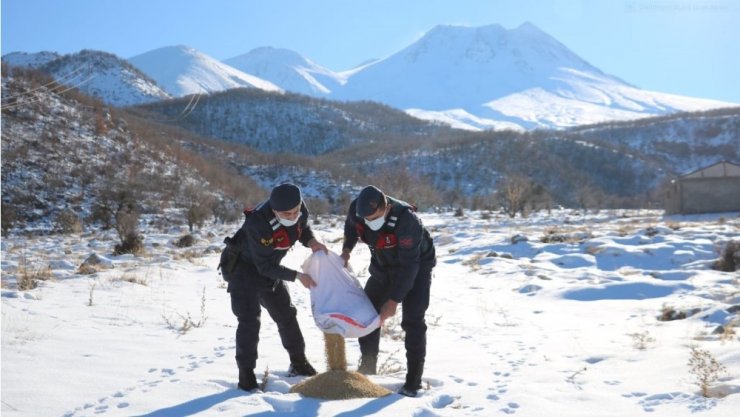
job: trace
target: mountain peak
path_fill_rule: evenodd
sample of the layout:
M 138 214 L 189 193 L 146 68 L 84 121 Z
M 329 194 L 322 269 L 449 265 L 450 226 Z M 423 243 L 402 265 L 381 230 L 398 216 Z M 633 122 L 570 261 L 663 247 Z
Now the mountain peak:
M 159 48 L 133 57 L 129 61 L 153 78 L 171 94 L 177 96 L 215 92 L 227 89 L 244 87 L 249 88 L 256 88 L 268 91 L 281 91 L 281 89 L 270 82 L 239 70 L 217 60 L 194 48 L 184 45 L 176 45 Z
M 297 52 L 288 49 L 266 46 L 253 49 L 245 54 L 225 60 L 224 62 L 233 66 L 234 62 L 243 61 L 249 59 L 265 59 L 276 60 L 284 64 L 297 65 L 314 65 L 312 62 Z
M 175 59 L 176 57 L 199 56 L 204 54 L 197 50 L 186 45 L 179 44 L 177 45 L 171 45 L 157 48 L 130 58 L 129 61 L 134 60 L 140 57 L 157 55 L 163 58 Z
M 464 109 L 472 114 L 481 115 L 481 105 L 493 98 L 500 97 L 530 88 L 535 85 L 553 85 L 558 68 L 573 68 L 579 71 L 599 72 L 554 39 L 529 22 L 509 31 L 498 24 L 477 27 L 438 25 L 419 40 L 394 55 L 367 67 L 351 76 L 340 98 L 358 97 L 365 83 L 374 85 L 372 95 L 375 99 L 400 108 L 422 108 L 426 110 Z
M 468 120 L 499 121 L 514 123 L 523 128 L 548 127 L 563 127 L 608 120 L 631 119 L 681 110 L 695 110 L 719 107 L 721 103 L 690 99 L 642 91 L 613 76 L 606 74 L 583 59 L 531 22 L 525 22 L 515 28 L 507 29 L 497 24 L 475 27 L 443 25 L 436 26 L 417 41 L 393 55 L 363 68 L 351 75 L 343 88 L 331 97 L 346 100 L 371 99 L 418 114 L 423 112 L 433 118 L 456 118 L 461 115 Z
M 107 103 L 118 106 L 122 106 L 142 103 L 169 98 L 168 94 L 164 91 L 150 78 L 126 61 L 115 55 L 107 52 L 87 49 L 78 52 L 61 56 L 53 52 L 41 52 L 36 54 L 14 53 L 8 55 L 2 59 L 12 65 L 32 67 L 53 77 L 57 83 L 76 88 Z
M 499 24 L 493 24 L 481 26 L 453 25 L 449 24 L 443 24 L 435 26 L 424 35 L 429 36 L 443 34 L 450 34 L 474 31 L 493 32 L 506 32 L 505 28 Z
M 59 53 L 48 51 L 41 51 L 36 53 L 18 52 L 12 52 L 2 56 L 2 60 L 3 62 L 13 66 L 26 67 L 38 69 L 40 67 L 60 57 Z
M 225 60 L 224 63 L 244 72 L 251 74 L 274 83 L 289 91 L 315 96 L 325 96 L 342 84 L 344 80 L 342 76 L 324 67 L 317 65 L 309 59 L 292 50 L 270 47 L 258 47 L 247 53 Z
M 550 37 L 550 35 L 540 29 L 539 27 L 528 21 L 526 21 L 511 31 L 526 33 L 534 33 L 544 35 Z
M 88 49 L 84 49 L 79 52 L 66 55 L 48 63 L 39 69 L 43 71 L 53 74 L 56 79 L 63 80 L 65 84 L 74 85 L 87 93 L 111 104 L 120 106 L 137 104 L 170 98 L 169 96 L 154 80 L 122 58 L 108 52 Z

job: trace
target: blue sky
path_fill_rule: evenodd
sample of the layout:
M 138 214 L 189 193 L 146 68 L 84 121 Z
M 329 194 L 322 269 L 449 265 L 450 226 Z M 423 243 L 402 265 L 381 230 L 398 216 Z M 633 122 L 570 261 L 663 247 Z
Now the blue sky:
M 2 0 L 2 54 L 16 51 L 35 52 L 45 50 L 68 53 L 86 49 L 102 50 L 127 58 L 161 47 L 181 44 L 193 47 L 217 59 L 228 59 L 263 45 L 291 49 L 332 70 L 346 70 L 371 58 L 383 58 L 407 46 L 438 24 L 480 26 L 498 23 L 510 29 L 529 20 L 595 66 L 641 88 L 668 93 L 740 103 L 740 1 L 736 0 L 258 0 Z

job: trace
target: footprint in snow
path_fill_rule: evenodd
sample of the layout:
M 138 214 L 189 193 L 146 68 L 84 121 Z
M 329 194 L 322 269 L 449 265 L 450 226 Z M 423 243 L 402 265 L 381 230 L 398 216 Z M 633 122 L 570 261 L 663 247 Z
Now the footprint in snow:
M 275 398 L 269 397 L 265 397 L 264 401 L 271 405 L 273 408 L 274 412 L 281 413 L 292 413 L 296 411 L 296 405 L 294 402 Z
M 222 357 L 232 350 L 232 348 L 224 346 L 214 347 L 214 353 L 216 357 Z
M 672 392 L 670 393 L 656 394 L 648 396 L 643 396 L 638 403 L 647 412 L 651 412 L 655 411 L 655 408 L 661 405 L 685 403 L 691 412 L 694 413 L 702 411 L 707 411 L 713 408 L 717 405 L 716 399 L 708 398 L 698 395 L 694 395 L 681 392 Z
M 499 409 L 503 412 L 507 414 L 513 414 L 518 410 L 519 406 L 517 403 L 516 403 L 511 402 L 506 405 L 508 406 L 501 409 Z
M 444 408 L 453 403 L 456 399 L 457 398 L 452 396 L 444 394 L 446 395 L 441 395 L 433 399 L 431 403 L 432 407 L 436 408 L 434 409 L 439 409 Z

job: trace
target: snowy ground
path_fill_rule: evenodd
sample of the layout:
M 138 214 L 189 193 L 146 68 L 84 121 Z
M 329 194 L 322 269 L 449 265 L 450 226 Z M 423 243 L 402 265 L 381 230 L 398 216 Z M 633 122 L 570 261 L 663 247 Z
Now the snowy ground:
M 709 267 L 724 243 L 740 234 L 739 214 L 662 218 L 658 212 L 616 211 L 582 216 L 569 210 L 519 219 L 470 213 L 464 219 L 448 214 L 421 215 L 435 237 L 438 255 L 430 307 L 427 368 L 421 397 L 410 399 L 396 394 L 373 400 L 323 401 L 288 393 L 289 387 L 302 379 L 285 377 L 288 361 L 269 315 L 263 314 L 258 371 L 269 375 L 265 393 L 248 394 L 235 389 L 234 320 L 225 288 L 215 270 L 221 239 L 237 226 L 204 229 L 193 248 L 179 249 L 171 243 L 185 232 L 179 229 L 167 234 L 146 233 L 147 256 L 110 256 L 114 241 L 112 235 L 2 239 L 2 416 L 7 416 L 343 416 L 483 416 L 513 414 L 521 416 L 735 416 L 740 408 L 740 353 L 738 335 L 723 338 L 711 332 L 737 317 L 740 294 L 739 274 L 713 271 Z M 402 384 L 405 366 L 402 333 L 396 320 L 381 341 L 380 365 L 384 373 L 371 379 L 394 391 Z M 324 363 L 323 338 L 311 319 L 308 291 L 293 283 L 290 287 L 308 347 L 308 356 L 320 371 Z M 727 369 L 712 387 L 712 398 L 703 398 L 688 365 L 692 345 L 708 352 Z M 320 239 L 336 252 L 341 248 L 341 219 L 331 218 L 313 226 Z M 93 275 L 79 275 L 76 268 L 93 252 L 111 259 L 114 267 Z M 52 276 L 31 291 L 16 291 L 15 278 L 25 272 Z M 357 247 L 350 263 L 362 282 L 367 279 L 368 250 Z M 697 313 L 683 320 L 658 321 L 664 308 Z M 306 248 L 292 249 L 284 263 L 297 268 L 310 253 Z M 348 360 L 354 370 L 359 354 L 356 340 L 347 340 Z M 546 235 L 566 237 L 565 243 L 542 243 L 541 238 Z M 180 329 L 188 317 L 192 328 Z

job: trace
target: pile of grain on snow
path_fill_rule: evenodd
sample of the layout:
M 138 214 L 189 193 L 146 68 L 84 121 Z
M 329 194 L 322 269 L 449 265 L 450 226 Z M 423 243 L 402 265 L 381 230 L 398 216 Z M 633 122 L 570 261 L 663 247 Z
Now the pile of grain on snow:
M 333 400 L 340 400 L 358 398 L 375 398 L 384 396 L 392 393 L 388 390 L 375 384 L 363 375 L 357 372 L 339 371 L 334 370 L 323 373 L 303 381 L 293 386 L 290 390 L 291 393 L 298 393 L 310 397 Z
M 290 393 L 298 393 L 310 397 L 334 400 L 360 398 L 376 398 L 390 394 L 390 391 L 373 383 L 361 373 L 346 371 L 345 339 L 340 335 L 324 333 L 325 349 L 329 371 L 303 381 L 290 389 Z

